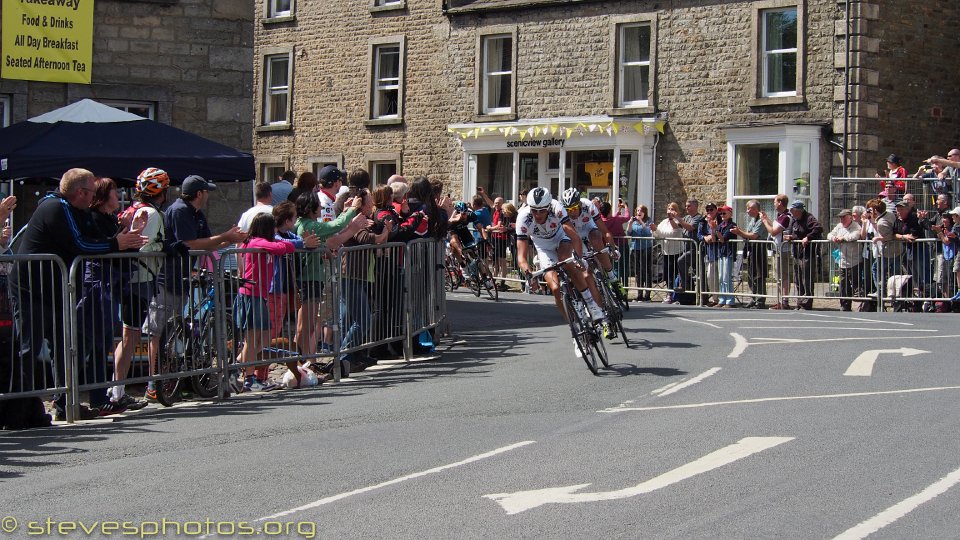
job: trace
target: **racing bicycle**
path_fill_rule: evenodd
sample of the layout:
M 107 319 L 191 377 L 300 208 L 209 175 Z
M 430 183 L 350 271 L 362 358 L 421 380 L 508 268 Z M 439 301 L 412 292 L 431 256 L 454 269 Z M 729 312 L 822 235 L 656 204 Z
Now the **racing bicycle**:
M 599 375 L 600 363 L 604 368 L 609 368 L 608 355 L 602 337 L 602 323 L 592 319 L 581 293 L 577 290 L 565 269 L 565 264 L 577 262 L 576 255 L 528 275 L 528 290 L 532 287 L 532 283 L 547 272 L 556 271 L 559 280 L 561 297 L 569 327 L 582 357 L 588 368 L 595 375 Z
M 609 325 L 605 332 L 605 337 L 612 339 L 619 335 L 622 339 L 625 346 L 629 349 L 630 345 L 623 326 L 623 317 L 624 309 L 627 304 L 619 293 L 610 285 L 608 275 L 596 259 L 600 253 L 612 253 L 613 249 L 609 246 L 606 246 L 598 252 L 587 252 L 583 258 L 588 261 L 590 269 L 602 298 Z

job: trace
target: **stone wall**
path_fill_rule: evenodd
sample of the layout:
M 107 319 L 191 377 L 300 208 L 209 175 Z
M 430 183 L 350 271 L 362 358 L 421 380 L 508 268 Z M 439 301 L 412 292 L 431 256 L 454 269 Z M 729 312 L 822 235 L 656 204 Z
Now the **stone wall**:
M 252 108 L 253 0 L 177 0 L 172 2 L 100 0 L 95 3 L 92 85 L 0 80 L 0 93 L 11 95 L 11 122 L 18 122 L 85 98 L 126 101 L 147 101 L 155 104 L 157 120 L 244 151 L 252 151 Z M 212 204 L 209 213 L 212 226 L 222 227 L 236 220 L 233 211 L 237 205 L 250 205 L 251 189 L 248 183 L 222 190 L 218 195 L 224 204 Z M 35 203 L 31 194 L 38 189 L 27 189 L 23 203 L 18 209 L 18 221 L 26 220 Z
M 346 168 L 361 165 L 369 153 L 401 153 L 404 174 L 434 173 L 448 180 L 456 193 L 462 178 L 462 157 L 459 146 L 445 130 L 447 124 L 474 121 L 476 113 L 476 60 L 478 35 L 498 26 L 517 29 L 517 119 L 607 114 L 611 106 L 610 48 L 614 16 L 652 15 L 657 18 L 655 112 L 668 114 L 667 130 L 657 148 L 655 210 L 690 196 L 710 201 L 726 198 L 726 128 L 735 125 L 803 124 L 823 126 L 825 134 L 841 141 L 843 106 L 844 1 L 806 0 L 804 4 L 805 46 L 804 101 L 792 104 L 753 106 L 752 9 L 772 2 L 676 0 L 669 2 L 616 1 L 554 4 L 525 9 L 495 9 L 442 16 L 437 0 L 407 0 L 405 10 L 380 12 L 328 0 L 298 3 L 294 22 L 264 25 L 260 12 L 255 25 L 257 47 L 294 45 L 296 54 L 293 126 L 286 131 L 257 133 L 254 142 L 256 155 L 283 159 L 296 170 L 303 170 L 310 156 L 324 154 L 342 155 Z M 957 92 L 948 92 L 950 72 L 943 70 L 936 80 L 944 89 L 931 96 L 921 85 L 888 85 L 884 79 L 863 91 L 875 78 L 865 67 L 853 74 L 851 95 L 869 97 L 852 108 L 856 121 L 850 147 L 862 146 L 864 151 L 850 154 L 866 161 L 887 146 L 914 152 L 913 146 L 928 146 L 927 137 L 908 132 L 909 118 L 940 111 L 937 120 L 922 123 L 940 138 L 956 137 Z M 920 40 L 893 31 L 905 18 L 878 16 L 908 4 L 923 13 L 950 10 L 950 1 L 880 0 L 868 3 L 851 0 L 855 17 L 852 36 L 856 60 L 879 74 L 895 65 L 909 64 L 911 73 L 929 72 L 935 59 L 914 46 Z M 369 89 L 369 38 L 405 35 L 407 52 L 404 124 L 390 127 L 365 127 Z M 820 149 L 821 194 L 826 197 L 829 176 L 840 173 L 840 154 L 824 140 Z M 948 24 L 928 46 L 946 50 L 948 29 Z M 931 26 L 928 18 L 902 27 Z M 260 52 L 254 56 L 255 72 L 260 73 Z M 259 111 L 259 95 L 254 95 L 255 111 Z M 866 31 L 872 40 L 857 38 Z

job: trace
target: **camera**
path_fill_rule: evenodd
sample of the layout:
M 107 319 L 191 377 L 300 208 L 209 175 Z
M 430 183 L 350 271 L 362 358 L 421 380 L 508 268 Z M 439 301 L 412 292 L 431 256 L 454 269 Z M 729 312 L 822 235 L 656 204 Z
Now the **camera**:
M 929 164 L 924 164 L 922 167 L 923 170 L 931 170 L 933 169 L 933 165 Z

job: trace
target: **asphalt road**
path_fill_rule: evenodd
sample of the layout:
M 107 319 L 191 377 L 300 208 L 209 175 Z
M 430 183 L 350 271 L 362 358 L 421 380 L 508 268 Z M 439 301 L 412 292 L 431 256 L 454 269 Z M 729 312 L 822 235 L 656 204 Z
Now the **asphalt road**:
M 960 335 L 955 315 L 751 311 L 634 304 L 625 321 L 633 348 L 609 342 L 613 368 L 594 377 L 573 354 L 573 342 L 549 298 L 503 294 L 498 304 L 454 292 L 448 305 L 454 335 L 441 344 L 439 357 L 365 375 L 338 385 L 236 398 L 224 403 L 141 411 L 111 422 L 0 434 L 0 514 L 17 520 L 11 539 L 58 527 L 47 520 L 94 528 L 91 537 L 121 537 L 111 526 L 145 535 L 165 518 L 167 537 L 200 537 L 202 533 L 230 533 L 210 538 L 248 537 L 246 527 L 263 531 L 259 537 L 398 538 L 810 538 L 956 538 L 960 529 L 960 441 L 958 437 L 960 373 L 956 368 Z

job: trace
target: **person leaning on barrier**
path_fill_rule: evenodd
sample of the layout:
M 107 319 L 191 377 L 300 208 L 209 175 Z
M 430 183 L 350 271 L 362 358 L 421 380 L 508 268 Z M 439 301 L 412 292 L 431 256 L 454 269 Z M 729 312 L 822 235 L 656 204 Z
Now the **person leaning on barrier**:
M 327 280 L 325 258 L 330 254 L 316 253 L 301 253 L 299 265 L 301 270 L 298 276 L 301 302 L 297 318 L 297 326 L 294 340 L 301 354 L 308 357 L 316 354 L 319 335 L 326 353 L 333 349 L 333 328 L 328 325 L 324 326 L 324 322 L 332 318 L 333 292 L 324 286 Z M 319 221 L 321 208 L 318 198 L 310 192 L 301 195 L 297 202 L 297 220 L 294 228 L 298 235 L 312 234 L 331 251 L 335 251 L 358 231 L 370 225 L 370 221 L 364 216 L 358 213 L 362 205 L 362 198 L 356 198 L 348 202 L 347 209 L 338 217 L 330 221 Z
M 954 193 L 960 193 L 960 163 L 960 149 L 956 148 L 949 150 L 945 159 L 938 156 L 933 156 L 925 162 L 934 165 L 939 165 L 943 168 L 942 179 L 952 186 Z
M 215 251 L 244 241 L 247 236 L 237 225 L 218 235 L 212 234 L 203 210 L 210 198 L 210 192 L 216 190 L 217 186 L 196 175 L 191 175 L 184 179 L 180 189 L 180 197 L 164 211 L 165 238 L 177 246 L 177 252 L 181 254 L 187 250 Z M 147 312 L 147 316 L 141 329 L 142 333 L 151 336 L 149 347 L 150 362 L 155 364 L 158 353 L 161 334 L 171 316 L 179 312 L 186 303 L 189 290 L 189 279 L 193 262 L 189 256 L 171 256 L 166 258 Z M 156 396 L 148 394 L 146 399 L 152 399 Z M 276 195 L 276 184 L 272 193 Z
M 681 241 L 685 238 L 683 220 L 679 217 L 680 209 L 678 203 L 672 202 L 667 205 L 666 213 L 667 217 L 658 224 L 651 223 L 650 227 L 653 237 L 662 241 L 662 272 L 665 283 L 665 288 L 671 291 L 664 298 L 663 303 L 679 303 L 679 299 L 674 296 L 673 289 L 683 286 L 683 273 L 680 269 L 680 259 L 686 252 L 685 242 Z M 688 212 L 690 203 L 688 200 Z
M 930 244 L 921 241 L 926 237 L 925 229 L 920 222 L 917 212 L 906 198 L 908 194 L 899 202 L 895 206 L 897 217 L 894 227 L 895 239 L 903 242 L 905 271 L 913 276 L 912 286 L 923 296 L 927 296 L 929 285 L 931 281 L 930 273 L 931 249 Z
M 790 224 L 792 218 L 788 209 L 789 198 L 784 194 L 777 194 L 774 199 L 774 206 L 776 213 L 775 220 L 771 220 L 765 212 L 760 212 L 759 216 L 768 234 L 769 239 L 774 242 L 774 257 L 776 277 L 779 284 L 778 295 L 779 301 L 769 308 L 775 310 L 790 309 L 789 302 L 786 297 L 790 294 L 792 259 L 791 247 L 783 241 L 784 234 Z
M 784 240 L 792 242 L 792 252 L 794 260 L 793 268 L 799 296 L 796 310 L 811 310 L 813 304 L 814 284 L 817 273 L 817 263 L 819 252 L 819 246 L 811 242 L 822 239 L 823 229 L 819 222 L 813 215 L 806 211 L 805 204 L 801 201 L 795 201 L 790 204 L 791 222 L 784 235 Z
M 701 292 L 703 296 L 703 305 L 710 307 L 718 306 L 721 300 L 718 294 L 720 290 L 719 259 L 721 245 L 718 237 L 719 223 L 719 207 L 714 203 L 707 203 L 705 207 L 706 211 L 706 218 L 698 232 L 698 240 L 703 244 L 703 261 L 706 279 L 701 286 Z
M 942 232 L 944 217 L 951 211 L 950 204 L 950 196 L 946 194 L 939 194 L 936 198 L 936 208 L 932 211 L 918 211 L 918 217 L 921 225 L 930 232 L 927 237 L 936 237 Z M 931 249 L 934 262 L 933 281 L 936 285 L 932 295 L 945 295 L 946 286 L 945 279 L 949 278 L 950 271 L 944 272 L 943 242 L 936 242 Z
M 698 252 L 696 248 L 700 243 L 699 234 L 706 216 L 699 213 L 699 203 L 697 199 L 691 198 L 685 202 L 685 210 L 686 214 L 678 223 L 683 231 L 683 237 L 692 241 L 679 244 L 685 250 L 677 261 L 677 270 L 680 276 L 680 283 L 676 286 L 683 290 L 692 288 L 693 284 L 692 273 L 698 273 L 703 284 L 702 266 L 696 259 Z M 673 288 L 674 284 L 668 284 L 668 287 Z
M 656 227 L 652 219 L 649 215 L 649 211 L 646 205 L 641 204 L 636 207 L 635 216 L 627 223 L 627 234 L 631 237 L 630 254 L 631 266 L 633 267 L 636 285 L 639 290 L 636 302 L 651 302 L 651 290 L 654 286 L 653 271 L 653 235 L 651 227 Z
M 852 300 L 848 297 L 862 296 L 863 292 L 861 282 L 863 271 L 862 250 L 859 243 L 861 225 L 854 220 L 853 213 L 845 208 L 836 215 L 840 221 L 827 236 L 827 240 L 834 243 L 839 254 L 839 287 L 841 311 L 852 311 Z
M 16 333 L 15 342 L 20 344 L 18 360 L 14 362 L 8 380 L 0 381 L 3 391 L 21 392 L 46 388 L 48 384 L 65 385 L 65 352 L 60 344 L 64 326 L 63 317 L 67 312 L 61 280 L 65 278 L 57 265 L 46 262 L 22 262 L 15 265 L 10 277 Z M 147 241 L 138 230 L 123 232 L 111 238 L 99 237 L 88 209 L 96 191 L 94 174 L 86 169 L 73 168 L 62 175 L 58 192 L 50 193 L 41 200 L 24 229 L 17 254 L 51 254 L 60 258 L 68 270 L 77 256 L 102 254 L 139 248 Z M 3 417 L 0 421 L 6 429 L 22 429 L 50 424 L 50 417 L 43 412 L 43 405 L 39 398 L 22 398 L 8 401 L 3 405 Z M 42 359 L 41 350 L 45 338 L 49 340 L 51 367 Z
M 889 211 L 884 201 L 879 199 L 871 199 L 866 204 L 867 211 L 863 217 L 861 233 L 861 239 L 870 239 L 871 253 L 871 271 L 872 289 L 869 295 L 879 298 L 886 294 L 887 278 L 891 275 L 900 273 L 900 260 L 903 249 L 902 243 L 896 240 L 894 236 L 895 214 Z M 865 304 L 871 312 L 877 307 L 871 303 Z
M 748 308 L 765 309 L 766 279 L 768 271 L 768 263 L 766 245 L 758 241 L 765 230 L 761 217 L 760 202 L 754 198 L 746 202 L 746 209 L 749 219 L 745 228 L 735 227 L 730 232 L 743 239 L 742 256 L 747 261 L 748 283 L 751 291 L 756 297 L 743 307 Z
M 340 318 L 343 335 L 341 350 L 358 346 L 369 340 L 370 332 L 371 314 L 369 300 L 373 279 L 371 268 L 371 250 L 351 251 L 342 261 L 341 288 L 340 304 L 341 308 Z M 340 360 L 343 364 L 343 372 L 348 374 L 352 371 L 361 371 L 377 363 L 376 359 L 370 358 L 365 350 L 342 354 Z M 378 234 L 374 232 L 372 225 L 357 232 L 343 246 L 375 245 L 385 243 L 390 231 L 385 229 Z M 363 201 L 358 213 L 369 218 L 373 215 L 374 204 L 372 195 L 365 190 L 358 190 L 358 196 Z

